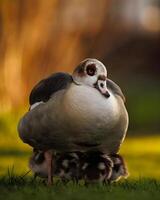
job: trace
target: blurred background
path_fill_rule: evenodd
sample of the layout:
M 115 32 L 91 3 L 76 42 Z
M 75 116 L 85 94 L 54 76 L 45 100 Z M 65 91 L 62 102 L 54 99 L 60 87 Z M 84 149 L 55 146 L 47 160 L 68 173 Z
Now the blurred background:
M 28 108 L 28 97 L 32 88 L 38 81 L 54 72 L 59 71 L 71 72 L 79 62 L 88 57 L 96 58 L 103 62 L 107 68 L 109 78 L 119 84 L 123 91 L 127 100 L 126 104 L 130 118 L 130 125 L 127 138 L 122 146 L 121 153 L 126 159 L 129 169 L 131 178 L 146 177 L 151 177 L 160 178 L 160 173 L 158 166 L 160 163 L 160 0 L 96 0 L 36 0 L 32 1 L 8 0 L 0 0 L 0 78 L 1 82 L 0 87 L 0 175 L 6 174 L 8 168 L 14 168 L 15 173 L 25 173 L 27 170 L 27 160 L 31 150 L 28 146 L 22 143 L 18 137 L 16 128 L 19 119 Z

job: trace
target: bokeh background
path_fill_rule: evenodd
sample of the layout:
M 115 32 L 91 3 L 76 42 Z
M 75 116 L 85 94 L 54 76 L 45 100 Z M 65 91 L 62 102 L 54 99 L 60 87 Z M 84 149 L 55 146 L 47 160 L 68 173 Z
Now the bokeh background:
M 52 73 L 58 71 L 62 71 L 71 72 L 79 62 L 88 57 L 96 58 L 102 61 L 106 65 L 109 77 L 121 86 L 127 100 L 126 104 L 130 118 L 130 124 L 127 137 L 120 151 L 126 160 L 130 173 L 130 178 L 147 177 L 160 178 L 160 172 L 159 168 L 160 160 L 160 0 L 93 0 L 29 0 L 25 1 L 17 0 L 1 0 L 0 3 L 0 108 L 0 175 L 6 174 L 8 169 L 12 169 L 16 174 L 23 174 L 28 170 L 27 161 L 32 149 L 21 142 L 16 131 L 18 121 L 20 117 L 28 108 L 28 97 L 32 88 L 38 81 Z

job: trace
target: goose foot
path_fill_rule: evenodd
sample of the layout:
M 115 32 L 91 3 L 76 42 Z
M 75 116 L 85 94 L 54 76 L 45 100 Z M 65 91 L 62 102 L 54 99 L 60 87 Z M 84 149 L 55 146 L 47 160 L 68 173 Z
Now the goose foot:
M 53 156 L 53 152 L 50 150 L 44 152 L 44 156 L 46 160 L 47 163 L 48 173 L 47 185 L 49 186 L 53 184 L 53 177 L 52 172 L 53 170 L 52 169 L 53 165 L 52 167 L 53 163 L 52 165 Z

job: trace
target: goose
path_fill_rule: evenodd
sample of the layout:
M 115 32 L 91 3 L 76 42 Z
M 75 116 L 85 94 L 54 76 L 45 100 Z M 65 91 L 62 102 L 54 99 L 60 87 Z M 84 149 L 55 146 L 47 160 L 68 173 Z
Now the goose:
M 103 63 L 96 59 L 88 58 L 80 62 L 71 75 L 67 73 L 58 72 L 40 81 L 32 90 L 29 98 L 30 106 L 29 111 L 23 115 L 18 124 L 18 130 L 19 136 L 23 142 L 28 144 L 34 148 L 45 152 L 45 157 L 48 164 L 48 183 L 51 184 L 51 167 L 53 151 L 60 152 L 68 152 L 79 151 L 83 152 L 88 151 L 100 151 L 106 154 L 112 154 L 117 153 L 126 135 L 128 127 L 128 114 L 125 105 L 125 98 L 119 86 L 111 80 L 107 78 L 107 70 Z

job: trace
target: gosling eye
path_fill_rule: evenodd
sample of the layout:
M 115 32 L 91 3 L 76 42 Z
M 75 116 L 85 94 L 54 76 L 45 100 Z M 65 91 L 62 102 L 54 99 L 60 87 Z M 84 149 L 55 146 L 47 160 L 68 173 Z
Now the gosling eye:
M 91 64 L 87 66 L 86 71 L 89 76 L 94 76 L 96 73 L 96 68 L 95 64 Z

